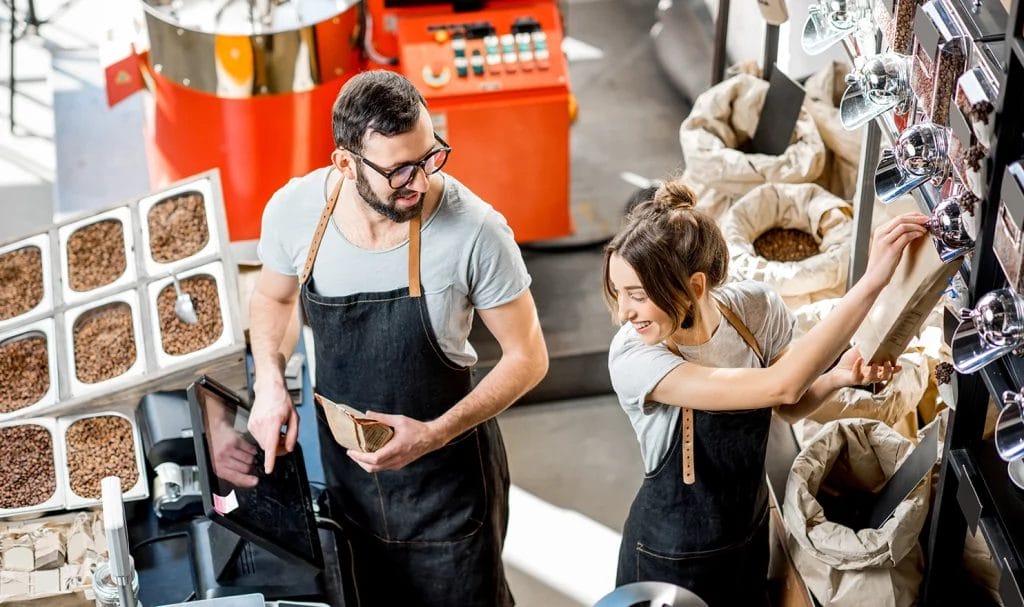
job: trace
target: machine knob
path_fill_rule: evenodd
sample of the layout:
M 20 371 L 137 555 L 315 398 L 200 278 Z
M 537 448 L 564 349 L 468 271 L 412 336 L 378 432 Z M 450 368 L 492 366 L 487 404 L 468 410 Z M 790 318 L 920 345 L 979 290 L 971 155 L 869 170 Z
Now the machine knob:
M 422 67 L 422 77 L 426 84 L 434 88 L 441 88 L 450 82 L 451 78 L 451 70 L 447 65 L 437 62 Z

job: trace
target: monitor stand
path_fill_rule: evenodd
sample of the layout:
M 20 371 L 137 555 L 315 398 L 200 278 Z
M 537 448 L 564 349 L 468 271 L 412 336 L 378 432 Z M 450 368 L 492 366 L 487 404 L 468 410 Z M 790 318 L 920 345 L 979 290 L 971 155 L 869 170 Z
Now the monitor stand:
M 262 593 L 267 600 L 285 599 L 315 601 L 324 596 L 322 575 L 309 566 L 283 559 L 243 539 L 233 532 L 207 518 L 196 518 L 190 524 L 190 536 L 191 560 L 197 599 L 207 599 L 253 593 Z

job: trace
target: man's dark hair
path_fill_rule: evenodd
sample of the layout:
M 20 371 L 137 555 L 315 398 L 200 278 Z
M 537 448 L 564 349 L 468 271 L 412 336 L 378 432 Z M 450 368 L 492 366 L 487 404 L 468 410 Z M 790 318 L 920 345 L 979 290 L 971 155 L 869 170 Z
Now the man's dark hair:
M 397 73 L 385 70 L 374 70 L 360 73 L 349 80 L 342 88 L 333 106 L 332 130 L 335 146 L 362 154 L 364 138 L 368 132 L 373 131 L 389 137 L 413 130 L 419 115 L 421 105 L 426 106 L 424 98 L 408 79 Z

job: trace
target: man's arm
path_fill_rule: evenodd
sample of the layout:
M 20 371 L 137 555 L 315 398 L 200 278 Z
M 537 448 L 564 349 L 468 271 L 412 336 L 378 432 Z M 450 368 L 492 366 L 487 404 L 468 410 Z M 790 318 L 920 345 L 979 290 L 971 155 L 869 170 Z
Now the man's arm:
M 283 374 L 285 359 L 281 349 L 289 327 L 295 317 L 295 306 L 298 295 L 297 277 L 276 273 L 265 266 L 261 269 L 250 304 L 250 341 L 253 357 L 255 377 L 254 387 L 255 398 L 248 424 L 249 430 L 265 452 L 265 472 L 270 473 L 280 447 L 281 427 L 287 426 L 283 449 L 287 452 L 292 451 L 297 440 L 298 418 L 284 382 Z
M 464 432 L 497 415 L 540 382 L 548 370 L 548 356 L 532 294 L 528 290 L 515 300 L 492 309 L 477 310 L 481 319 L 499 343 L 502 353 L 498 363 L 468 395 L 435 420 L 422 422 L 403 416 L 382 414 L 370 411 L 367 415 L 396 427 L 395 437 L 380 450 L 374 453 L 349 452 L 349 456 L 369 472 L 399 469 L 429 452 L 440 448 Z

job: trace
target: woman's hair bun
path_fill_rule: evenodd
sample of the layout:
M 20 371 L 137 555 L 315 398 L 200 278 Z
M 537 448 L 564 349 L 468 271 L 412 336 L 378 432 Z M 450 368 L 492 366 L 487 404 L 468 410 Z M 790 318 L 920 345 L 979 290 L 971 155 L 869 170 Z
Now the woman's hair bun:
M 696 204 L 696 196 L 692 189 L 681 180 L 671 180 L 661 184 L 654 196 L 654 203 L 656 207 L 665 210 L 686 209 L 693 208 Z

